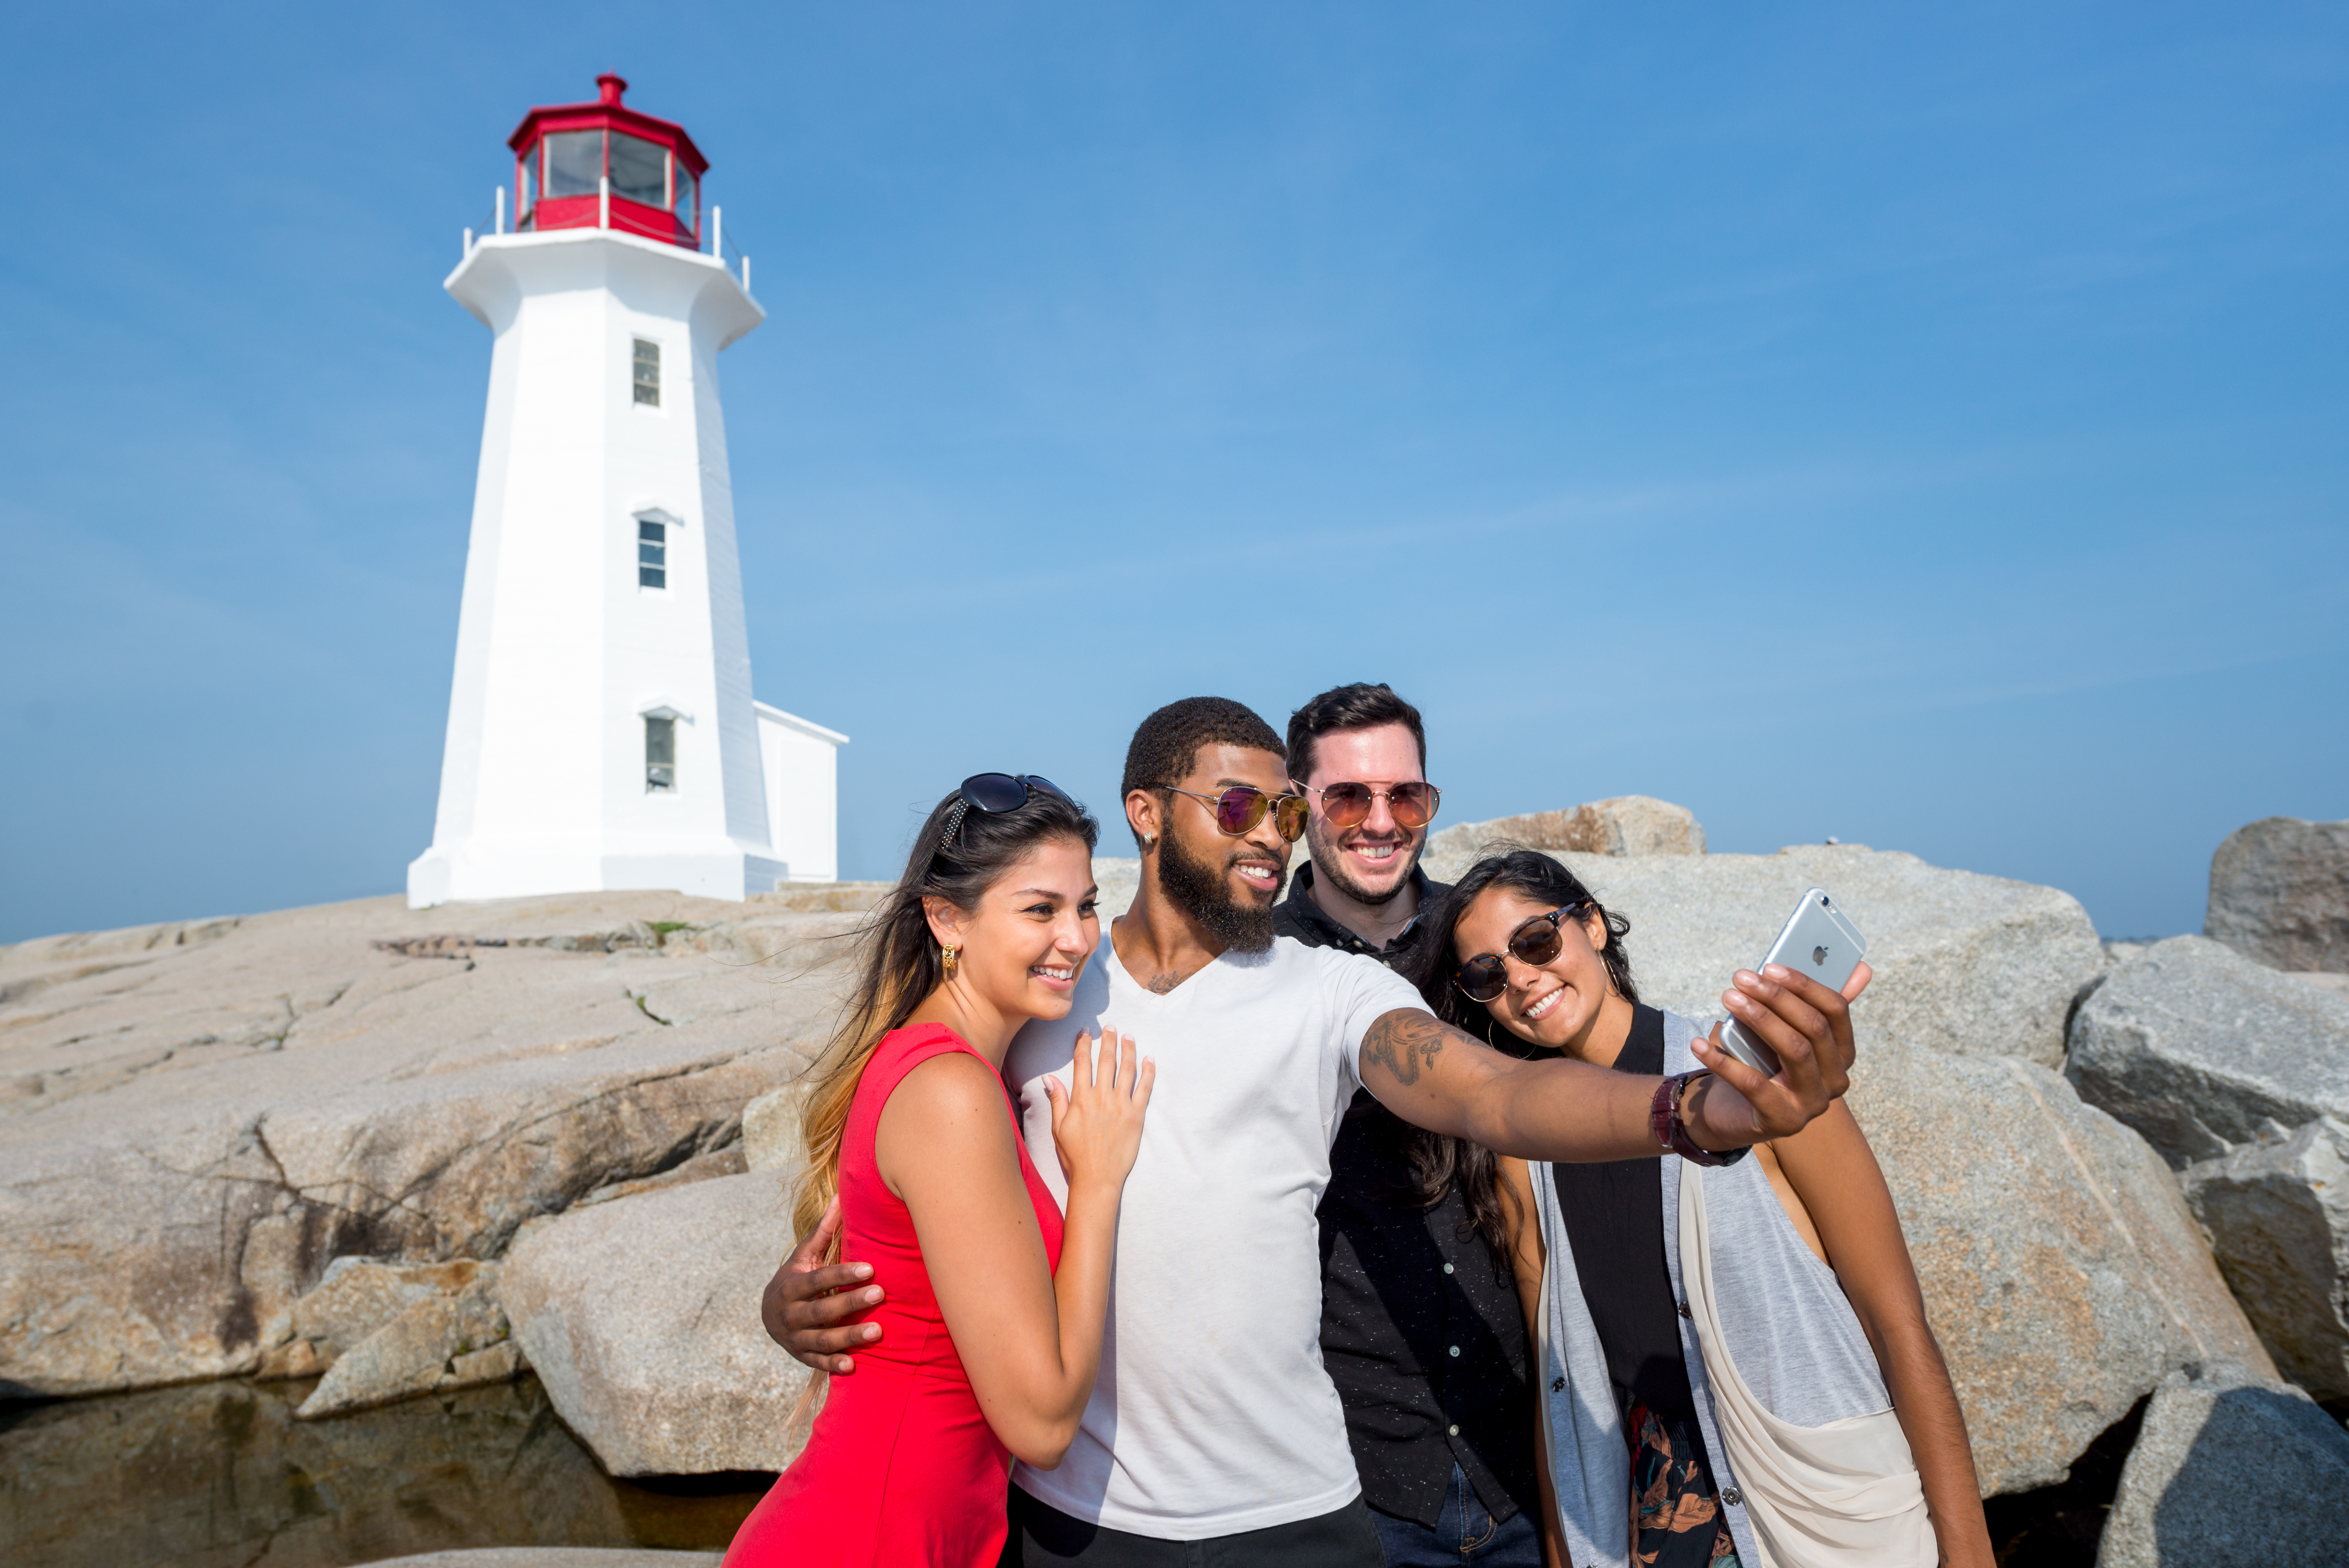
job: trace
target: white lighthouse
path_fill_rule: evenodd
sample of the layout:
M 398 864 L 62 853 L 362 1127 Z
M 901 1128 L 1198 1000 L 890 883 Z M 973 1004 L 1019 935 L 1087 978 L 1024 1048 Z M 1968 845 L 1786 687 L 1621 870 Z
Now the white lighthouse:
M 706 239 L 699 195 L 708 163 L 683 129 L 624 106 L 625 80 L 605 75 L 598 102 L 533 109 L 510 139 L 516 157 L 512 232 L 499 214 L 443 286 L 495 334 L 434 840 L 407 873 L 409 905 L 561 892 L 656 888 L 737 900 L 783 882 L 835 877 L 835 752 L 847 737 L 754 701 L 715 356 L 763 321 L 764 313 L 726 261 L 715 208 Z

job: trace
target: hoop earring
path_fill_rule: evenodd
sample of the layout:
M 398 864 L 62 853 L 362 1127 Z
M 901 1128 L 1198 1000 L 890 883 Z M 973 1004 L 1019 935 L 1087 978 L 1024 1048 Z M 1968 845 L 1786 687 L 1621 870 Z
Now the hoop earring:
M 940 951 L 945 978 L 951 980 L 956 973 L 958 955 L 957 946 L 942 944 Z

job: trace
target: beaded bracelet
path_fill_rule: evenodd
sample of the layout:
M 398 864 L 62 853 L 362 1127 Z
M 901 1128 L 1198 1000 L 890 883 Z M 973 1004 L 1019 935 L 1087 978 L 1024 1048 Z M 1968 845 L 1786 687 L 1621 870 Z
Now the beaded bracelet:
M 1704 1071 L 1693 1071 L 1664 1078 L 1658 1086 L 1651 1106 L 1651 1128 L 1661 1147 L 1699 1166 L 1717 1167 L 1733 1164 L 1750 1153 L 1750 1145 L 1717 1153 L 1697 1146 L 1688 1134 L 1682 1116 L 1682 1103 L 1688 1085 L 1696 1078 L 1712 1075 Z

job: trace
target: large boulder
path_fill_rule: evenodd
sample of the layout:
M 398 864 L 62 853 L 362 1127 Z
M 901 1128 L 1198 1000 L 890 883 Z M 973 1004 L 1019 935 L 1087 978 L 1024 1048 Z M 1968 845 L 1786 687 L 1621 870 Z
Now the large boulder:
M 1653 798 L 1634 795 L 1612 798 L 1568 809 L 1453 825 L 1431 835 L 1427 852 L 1447 858 L 1474 854 L 1487 843 L 1503 841 L 1535 849 L 1617 856 L 1702 855 L 1707 851 L 1704 831 L 1689 809 Z
M 2282 1374 L 2320 1399 L 2349 1398 L 2349 1126 L 2329 1117 L 2304 1124 L 2285 1139 L 2246 1146 L 2218 1159 L 2189 1166 L 2179 1176 L 2189 1207 L 2209 1236 L 2219 1265 Z
M 2273 1367 L 2215 1266 L 2170 1172 L 2138 1136 L 2078 1099 L 2060 1076 L 2016 1057 L 1961 1057 L 1909 1049 L 1862 1057 L 1849 1102 L 1881 1164 L 1895 1200 L 1929 1308 L 1967 1419 L 1984 1492 L 2017 1491 L 2063 1480 L 2073 1460 L 2172 1371 L 2228 1367 L 2272 1377 Z
M 2272 1564 L 2338 1563 L 2349 1557 L 2349 1434 L 2298 1389 L 2267 1380 L 2169 1378 L 2153 1396 L 2113 1501 L 2100 1545 L 2097 1568 L 2269 1568 Z
M 1609 909 L 1632 923 L 1626 944 L 1642 998 L 1702 1021 L 1724 1016 L 1719 999 L 1735 970 L 1757 964 L 1806 887 L 1826 889 L 1866 936 L 1874 979 L 1853 1015 L 1864 1052 L 1914 1046 L 1958 1055 L 2014 1055 L 2053 1068 L 2062 1064 L 2064 1021 L 2080 990 L 2104 969 L 2105 958 L 2092 923 L 2076 900 L 2055 889 L 1932 866 L 1914 856 L 1853 846 L 1795 846 L 1767 856 L 1730 854 L 1627 856 L 1557 853 Z M 1451 881 L 1473 862 L 1473 851 L 1429 857 L 1429 874 Z
M 843 944 L 810 940 L 848 929 L 856 916 L 647 893 L 605 893 L 409 910 L 395 897 L 254 917 L 44 940 L 0 950 L 0 1397 L 88 1393 L 256 1371 L 295 1338 L 292 1309 L 340 1255 L 413 1263 L 498 1257 L 523 1223 L 732 1147 L 743 1103 L 793 1074 L 822 1038 L 843 982 Z
M 784 1169 L 713 1180 L 582 1210 L 536 1228 L 514 1248 L 503 1269 L 504 1303 L 518 1338 L 560 1415 L 612 1473 L 623 1476 L 781 1470 L 804 1439 L 804 1421 L 795 1423 L 807 1372 L 767 1338 L 759 1318 L 762 1289 L 792 1243 L 788 1196 L 794 1172 Z
M 2204 934 L 2258 962 L 2281 970 L 2349 972 L 2349 820 L 2315 822 L 2276 816 L 2246 825 L 2224 841 L 2213 857 Z
M 2066 1073 L 2084 1097 L 2141 1132 L 2175 1168 L 2226 1154 L 2234 1147 L 2324 1117 L 2349 1118 L 2349 998 L 2264 967 L 2205 937 L 2179 936 L 2158 943 L 2119 964 L 2081 1006 L 2072 1024 Z

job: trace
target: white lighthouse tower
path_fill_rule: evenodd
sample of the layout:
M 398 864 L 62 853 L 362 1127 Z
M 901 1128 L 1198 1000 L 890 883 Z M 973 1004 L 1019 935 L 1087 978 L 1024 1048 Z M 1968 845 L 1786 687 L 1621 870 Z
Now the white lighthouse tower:
M 754 701 L 715 356 L 765 318 L 750 292 L 749 262 L 730 271 L 712 208 L 706 246 L 699 188 L 709 164 L 682 128 L 624 106 L 625 80 L 602 76 L 599 102 L 533 109 L 509 140 L 516 155 L 512 232 L 502 191 L 492 233 L 474 239 L 444 287 L 495 333 L 434 841 L 408 871 L 409 905 L 561 892 L 656 888 L 737 900 L 783 882 L 835 877 L 835 752 L 846 737 Z

